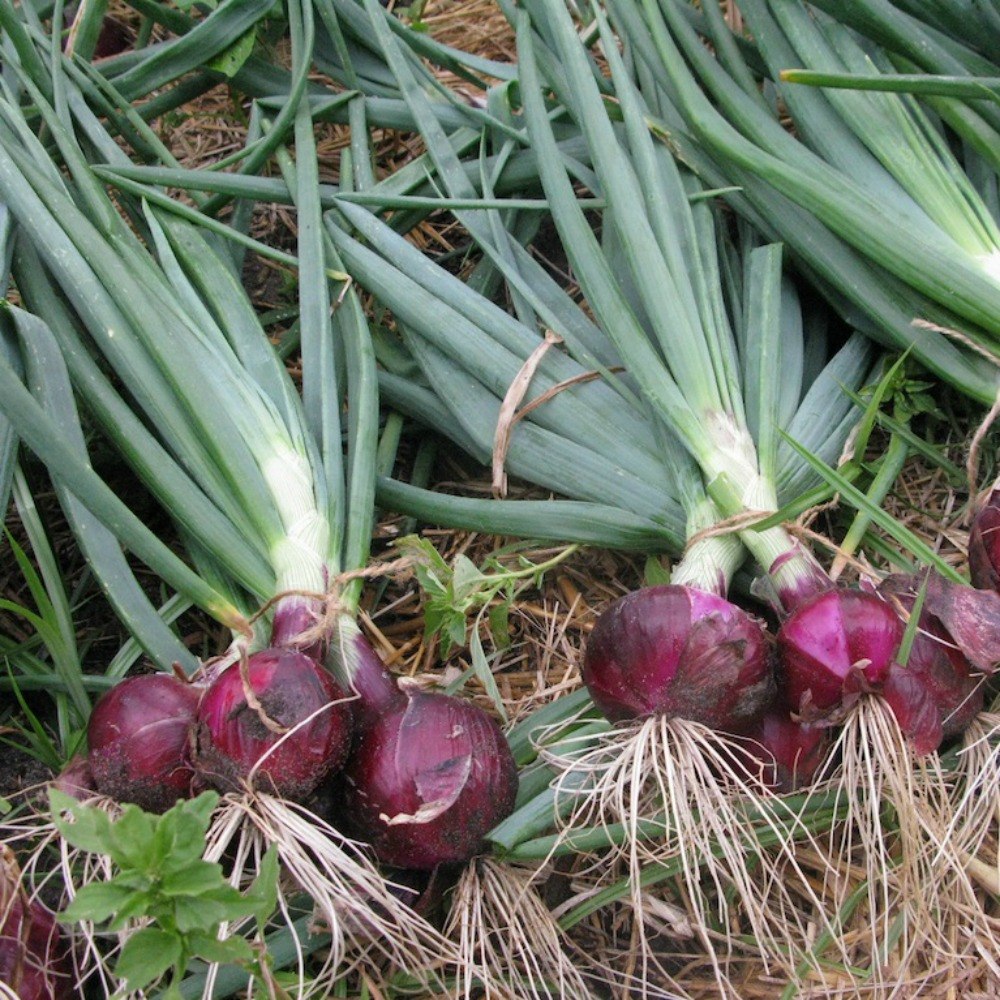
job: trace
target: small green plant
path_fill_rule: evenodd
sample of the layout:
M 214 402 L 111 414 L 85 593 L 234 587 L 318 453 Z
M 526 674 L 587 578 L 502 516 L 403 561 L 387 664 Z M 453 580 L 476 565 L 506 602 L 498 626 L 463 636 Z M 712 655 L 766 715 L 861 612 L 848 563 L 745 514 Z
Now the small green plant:
M 508 626 L 510 606 L 523 590 L 540 586 L 545 572 L 562 562 L 580 546 L 567 546 L 545 562 L 533 563 L 520 552 L 529 543 L 517 543 L 497 550 L 486 559 L 481 569 L 464 554 L 458 554 L 450 565 L 427 539 L 410 534 L 396 543 L 398 549 L 413 560 L 416 577 L 424 593 L 425 641 L 439 636 L 443 658 L 456 648 L 469 648 L 473 673 L 484 686 L 501 716 L 506 719 L 501 697 L 491 670 L 491 657 L 487 656 L 480 638 L 479 627 L 485 616 L 497 652 L 510 646 Z M 468 678 L 466 673 L 452 688 L 457 688 Z M 517 564 L 512 568 L 507 562 L 513 555 Z M 472 629 L 468 620 L 473 616 Z
M 484 560 L 482 570 L 464 554 L 457 555 L 450 565 L 427 539 L 412 535 L 399 539 L 395 547 L 413 560 L 415 573 L 426 598 L 424 610 L 426 640 L 440 635 L 442 656 L 447 656 L 453 649 L 466 647 L 469 643 L 468 620 L 475 613 L 477 627 L 484 612 L 488 615 L 491 633 L 497 646 L 501 648 L 509 644 L 507 629 L 509 610 L 516 596 L 525 589 L 538 587 L 547 571 L 565 560 L 578 546 L 569 546 L 561 550 L 552 558 L 541 563 L 533 563 L 517 551 L 523 544 L 509 546 L 499 549 Z M 512 568 L 506 561 L 516 556 L 516 566 Z
M 61 914 L 63 922 L 91 921 L 114 933 L 140 918 L 148 922 L 127 938 L 113 970 L 129 992 L 145 989 L 166 975 L 170 977 L 162 996 L 171 1000 L 181 995 L 178 986 L 191 959 L 244 966 L 248 972 L 270 981 L 264 951 L 239 934 L 220 937 L 221 925 L 255 918 L 260 941 L 267 920 L 277 905 L 278 857 L 273 845 L 262 857 L 255 880 L 243 893 L 226 881 L 220 864 L 204 860 L 206 832 L 219 795 L 207 791 L 193 800 L 183 801 L 161 815 L 150 814 L 133 805 L 126 805 L 117 819 L 100 808 L 86 805 L 54 789 L 49 792 L 53 821 L 66 841 L 76 848 L 109 856 L 118 871 L 107 881 L 85 885 Z

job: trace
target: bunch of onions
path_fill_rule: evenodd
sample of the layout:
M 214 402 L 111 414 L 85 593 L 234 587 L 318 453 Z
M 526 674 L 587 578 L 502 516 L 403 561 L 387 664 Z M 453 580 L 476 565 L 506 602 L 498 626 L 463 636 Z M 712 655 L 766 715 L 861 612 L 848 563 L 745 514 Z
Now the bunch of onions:
M 29 81 L 25 84 L 68 169 L 65 184 L 53 180 L 54 166 L 13 101 L 2 101 L 2 113 L 23 128 L 0 133 L 0 196 L 23 228 L 14 263 L 14 279 L 28 311 L 16 310 L 14 322 L 34 395 L 5 358 L 0 365 L 0 406 L 23 441 L 46 463 L 54 481 L 104 526 L 106 549 L 124 544 L 168 585 L 232 630 L 230 648 L 204 664 L 193 663 L 153 609 L 98 559 L 95 570 L 163 676 L 124 682 L 103 704 L 93 727 L 91 768 L 105 792 L 161 808 L 195 781 L 228 790 L 212 822 L 215 847 L 251 867 L 257 847 L 274 839 L 285 870 L 312 896 L 334 942 L 325 959 L 326 974 L 334 978 L 349 944 L 376 948 L 390 961 L 433 978 L 453 946 L 393 892 L 364 848 L 296 802 L 340 770 L 353 746 L 394 706 L 407 702 L 354 623 L 372 534 L 378 418 L 374 357 L 360 302 L 349 288 L 335 313 L 330 278 L 345 279 L 332 248 L 325 245 L 315 185 L 315 152 L 310 128 L 297 129 L 297 161 L 281 160 L 300 205 L 300 329 L 303 369 L 301 397 L 256 316 L 229 260 L 191 223 L 123 194 L 147 242 L 142 244 L 94 178 L 72 128 L 84 128 L 90 151 L 102 128 L 68 77 L 59 83 L 74 96 L 74 116 L 64 120 Z M 90 467 L 74 406 L 74 393 L 149 491 L 177 521 L 189 561 L 182 560 L 150 531 Z M 498 766 L 451 790 L 455 806 L 432 829 L 436 839 L 449 842 L 448 823 L 461 823 L 487 800 L 498 813 L 510 800 L 512 763 L 496 733 Z M 451 708 L 420 723 L 420 740 L 432 738 L 434 724 L 451 725 Z M 181 659 L 197 683 L 189 687 L 173 677 L 173 659 Z M 292 58 L 300 67 L 309 64 L 302 36 L 295 37 Z M 122 157 L 108 135 L 99 155 Z M 463 725 L 478 725 L 480 709 L 469 708 Z M 336 340 L 345 349 L 342 367 L 329 348 Z M 140 688 L 151 698 L 138 708 L 131 699 Z M 345 400 L 350 421 L 340 426 Z M 412 752 L 400 742 L 400 760 Z
M 831 833 L 830 849 L 835 858 L 855 858 L 867 873 L 867 896 L 872 915 L 873 940 L 883 940 L 893 922 L 902 918 L 915 929 L 908 945 L 945 946 L 932 914 L 950 906 L 976 909 L 975 894 L 958 841 L 952 835 L 954 814 L 949 779 L 935 750 L 968 726 L 982 705 L 982 680 L 928 610 L 919 610 L 897 592 L 893 602 L 875 593 L 840 588 L 802 604 L 785 619 L 778 634 L 785 707 L 812 724 L 840 726 L 832 749 L 838 764 L 832 783 L 847 806 L 847 823 Z M 846 900 L 844 887 L 830 886 L 834 903 Z M 885 803 L 894 806 L 894 826 L 885 826 Z
M 535 81 L 529 12 L 518 15 L 525 119 L 539 154 L 542 181 L 569 258 L 594 311 L 650 405 L 663 418 L 700 468 L 708 492 L 723 518 L 776 509 L 776 405 L 766 383 L 782 365 L 767 332 L 768 300 L 779 283 L 765 278 L 774 263 L 763 249 L 748 259 L 743 306 L 748 321 L 739 352 L 709 320 L 718 310 L 698 297 L 708 280 L 684 288 L 666 235 L 671 218 L 661 204 L 683 205 L 693 182 L 651 195 L 648 179 L 660 165 L 646 124 L 659 106 L 658 73 L 636 76 L 645 87 L 642 97 L 617 53 L 615 38 L 598 10 L 595 15 L 623 123 L 616 135 L 570 19 L 546 12 L 538 20 L 569 84 L 550 78 L 587 139 L 591 162 L 610 216 L 645 326 L 623 319 L 624 295 L 612 289 L 599 255 L 589 249 L 587 224 L 553 144 L 549 118 Z M 908 648 L 897 609 L 838 587 L 779 529 L 740 531 L 739 538 L 769 576 L 781 618 L 779 685 L 800 700 L 788 708 L 801 714 L 804 698 L 846 709 L 833 751 L 839 762 L 831 784 L 847 810 L 844 840 L 831 839 L 831 873 L 860 846 L 877 940 L 884 941 L 897 914 L 906 924 L 904 952 L 912 962 L 922 946 L 946 947 L 932 914 L 956 901 L 959 907 L 974 905 L 974 887 L 946 834 L 952 819 L 948 780 L 935 750 L 976 683 L 968 667 L 923 644 L 918 615 L 910 614 Z M 828 650 L 835 664 L 828 684 L 803 681 L 790 646 Z M 824 912 L 835 914 L 846 900 L 844 884 L 833 879 Z M 685 302 L 699 303 L 693 330 L 680 333 L 677 315 Z M 962 622 L 935 602 L 931 607 L 953 641 Z M 970 589 L 955 583 L 949 610 L 970 598 Z M 898 831 L 885 828 L 885 801 L 894 803 Z M 663 308 L 664 288 L 679 288 L 670 311 Z M 713 260 L 713 240 L 698 250 L 701 262 Z M 748 368 L 740 398 L 737 355 Z M 694 222 L 674 230 L 677 236 L 702 232 Z M 647 222 L 629 208 L 645 199 Z M 908 656 L 916 650 L 913 671 L 907 671 Z M 717 374 L 706 387 L 705 367 Z M 972 659 L 972 646 L 962 641 L 963 653 Z M 857 603 L 857 616 L 842 610 Z M 951 703 L 939 704 L 945 690 Z
M 501 264 L 510 248 L 477 213 L 455 212 L 522 301 L 533 304 L 564 339 L 568 353 L 547 349 L 536 332 L 436 268 L 367 212 L 345 201 L 338 210 L 348 225 L 330 233 L 351 273 L 392 310 L 423 382 L 386 375 L 381 384 L 392 402 L 438 427 L 478 456 L 489 455 L 499 415 L 512 405 L 504 385 L 536 383 L 546 401 L 516 426 L 504 456 L 512 470 L 572 499 L 545 504 L 550 516 L 511 501 L 463 502 L 451 498 L 417 499 L 416 492 L 382 482 L 383 499 L 435 521 L 549 537 L 595 540 L 618 547 L 660 546 L 675 550 L 724 519 L 777 508 L 778 426 L 793 419 L 802 397 L 778 400 L 762 376 L 743 400 L 737 348 L 721 286 L 711 280 L 719 267 L 710 205 L 688 202 L 695 183 L 649 141 L 644 110 L 606 38 L 634 162 L 609 120 L 568 15 L 555 9 L 544 16 L 558 42 L 553 50 L 575 96 L 568 112 L 582 131 L 607 207 L 602 250 L 577 200 L 550 127 L 526 18 L 518 33 L 525 117 L 548 203 L 597 325 L 518 257 L 518 281 Z M 669 586 L 630 594 L 600 620 L 588 648 L 584 675 L 597 706 L 619 724 L 602 737 L 542 750 L 560 774 L 556 795 L 566 840 L 584 827 L 625 829 L 616 850 L 630 860 L 637 911 L 643 863 L 684 858 L 685 887 L 699 913 L 696 925 L 710 955 L 720 951 L 708 935 L 709 909 L 736 886 L 736 908 L 770 955 L 787 954 L 784 930 L 763 909 L 745 858 L 748 809 L 776 830 L 780 825 L 742 750 L 741 736 L 769 706 L 774 689 L 770 641 L 761 623 L 725 599 L 730 580 L 749 548 L 768 572 L 779 605 L 789 607 L 832 585 L 812 558 L 779 526 L 760 531 L 722 532 L 693 544 Z M 751 268 L 746 293 L 749 322 L 735 314 L 750 347 L 780 366 L 783 351 L 793 371 L 803 355 L 791 328 L 783 344 L 782 312 L 795 298 L 782 277 L 779 250 L 760 248 L 734 269 Z M 862 380 L 871 365 L 870 348 L 854 337 L 805 406 L 838 418 L 811 439 L 837 452 L 851 423 L 850 408 L 835 382 Z M 428 125 L 427 146 L 452 199 L 472 197 Z M 627 384 L 587 381 L 587 369 L 607 370 L 620 363 L 627 369 Z M 388 58 L 420 122 L 421 99 Z M 792 491 L 801 480 L 786 466 L 781 478 Z M 603 418 L 583 417 L 584 401 Z
M 420 517 L 456 525 L 637 548 L 645 545 L 678 550 L 689 537 L 728 517 L 741 529 L 754 513 L 778 509 L 778 486 L 788 486 L 787 451 L 776 431 L 794 411 L 772 374 L 792 362 L 789 338 L 776 333 L 789 314 L 777 306 L 779 252 L 767 247 L 726 272 L 749 274 L 732 314 L 740 335 L 734 344 L 715 279 L 720 268 L 705 204 L 688 207 L 699 186 L 650 141 L 647 124 L 663 110 L 654 86 L 640 95 L 618 57 L 614 38 L 596 13 L 622 125 L 612 124 L 570 20 L 561 7 L 528 2 L 518 18 L 523 111 L 546 197 L 597 326 L 554 290 L 479 213 L 455 211 L 484 253 L 483 283 L 493 269 L 508 280 L 522 316 L 532 311 L 563 338 L 567 352 L 545 349 L 536 333 L 443 273 L 363 210 L 344 201 L 338 211 L 365 243 L 344 232 L 330 232 L 351 271 L 396 314 L 405 347 L 424 378 L 415 384 L 412 369 L 382 377 L 383 392 L 397 407 L 438 428 L 479 458 L 498 460 L 492 433 L 510 398 L 504 386 L 531 380 L 546 401 L 519 422 L 502 457 L 522 476 L 573 499 L 549 504 L 549 518 L 529 503 L 432 498 L 396 483 L 380 483 L 383 500 Z M 673 578 L 671 594 L 688 609 L 656 621 L 662 592 L 629 594 L 614 611 L 595 630 L 594 649 L 647 647 L 639 627 L 660 635 L 661 657 L 638 656 L 625 672 L 615 660 L 588 651 L 585 672 L 595 703 L 620 724 L 606 757 L 621 763 L 614 808 L 593 789 L 612 770 L 594 771 L 591 786 L 574 793 L 592 812 L 570 812 L 565 831 L 622 820 L 640 843 L 639 794 L 626 775 L 651 772 L 620 757 L 625 718 L 645 717 L 638 730 L 657 728 L 681 705 L 707 729 L 714 724 L 788 755 L 774 788 L 832 772 L 825 755 L 838 721 L 878 703 L 888 709 L 897 737 L 875 749 L 909 768 L 911 751 L 933 750 L 960 713 L 924 711 L 935 684 L 967 692 L 970 678 L 922 643 L 912 643 L 912 672 L 894 664 L 900 642 L 882 650 L 877 628 L 868 653 L 858 647 L 814 697 L 827 700 L 827 715 L 803 717 L 785 701 L 758 718 L 733 719 L 726 711 L 726 691 L 691 688 L 691 673 L 671 674 L 669 651 L 698 645 L 702 631 L 740 630 L 735 613 L 721 610 L 732 567 L 724 572 L 692 555 Z M 853 592 L 840 590 L 783 530 L 740 530 L 739 539 L 768 574 L 769 595 L 780 618 L 820 600 L 853 602 Z M 574 192 L 544 104 L 529 17 L 534 11 L 552 61 L 551 85 L 582 134 L 605 206 L 604 247 L 598 247 Z M 418 93 L 408 94 L 402 69 L 395 71 L 451 199 L 476 197 L 434 137 Z M 836 389 L 817 407 L 810 448 L 830 447 L 837 458 L 850 418 L 829 428 L 842 397 Z M 710 772 L 715 787 L 747 787 L 746 754 L 720 749 L 729 737 L 720 739 Z M 698 483 L 664 459 L 652 461 L 641 452 L 656 437 L 680 444 L 697 468 Z M 608 452 L 592 421 L 572 421 L 575 399 L 584 399 L 618 431 L 618 449 Z M 655 518 L 643 487 L 618 489 L 634 477 L 659 489 L 662 517 Z M 586 737 L 561 764 L 577 776 Z M 872 883 L 885 883 L 884 854 L 875 854 Z M 886 604 L 893 636 L 905 630 L 897 612 Z M 580 382 L 596 367 L 612 386 Z M 646 424 L 629 408 L 638 389 Z M 781 679 L 782 689 L 797 685 L 799 700 L 810 684 Z M 790 434 L 803 441 L 810 425 L 803 420 Z M 617 364 L 628 371 L 621 383 L 610 373 Z M 870 658 L 870 678 L 855 665 Z

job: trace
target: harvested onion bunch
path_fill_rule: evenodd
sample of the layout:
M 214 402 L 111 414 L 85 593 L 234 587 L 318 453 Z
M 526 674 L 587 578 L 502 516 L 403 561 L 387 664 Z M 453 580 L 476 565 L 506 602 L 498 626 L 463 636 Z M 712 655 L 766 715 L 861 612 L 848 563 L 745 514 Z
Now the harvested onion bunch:
M 117 164 L 124 157 L 57 60 L 52 69 L 75 110 L 62 118 L 45 98 L 53 81 L 21 81 L 67 168 L 64 180 L 9 94 L 0 99 L 0 113 L 20 129 L 0 128 L 0 195 L 20 228 L 13 273 L 25 310 L 10 310 L 30 379 L 24 381 L 5 356 L 0 363 L 0 406 L 25 444 L 45 462 L 54 481 L 92 514 L 104 553 L 123 544 L 178 593 L 232 630 L 232 643 L 218 657 L 199 665 L 178 643 L 147 600 L 120 581 L 122 566 L 97 554 L 92 563 L 115 604 L 162 674 L 125 681 L 100 704 L 92 729 L 92 769 L 99 791 L 162 810 L 196 783 L 225 789 L 211 832 L 216 851 L 232 850 L 234 882 L 251 879 L 255 851 L 274 840 L 291 890 L 309 892 L 333 940 L 317 976 L 335 979 L 349 948 L 379 951 L 387 961 L 433 980 L 453 946 L 402 900 L 373 863 L 372 852 L 316 817 L 302 800 L 344 765 L 349 749 L 392 705 L 406 701 L 354 623 L 372 534 L 378 418 L 372 347 L 360 304 L 323 239 L 315 187 L 315 154 L 310 127 L 297 129 L 298 155 L 287 179 L 299 197 L 300 330 L 304 372 L 301 397 L 252 309 L 228 251 L 220 251 L 199 228 L 141 198 L 121 195 L 136 224 L 132 229 L 96 181 L 82 152 Z M 91 468 L 73 402 L 74 394 L 153 497 L 174 517 L 186 548 L 186 561 L 161 542 Z M 510 750 L 498 774 L 480 776 L 473 793 L 501 809 L 510 800 Z M 303 74 L 310 61 L 309 37 L 300 20 L 292 58 Z M 458 820 L 469 814 L 464 786 L 453 786 Z M 192 675 L 190 685 L 172 676 L 175 659 Z M 344 366 L 328 349 L 335 340 L 344 347 Z M 141 706 L 132 703 L 139 690 L 150 697 Z M 507 749 L 497 731 L 496 755 Z M 350 422 L 340 426 L 345 402 Z

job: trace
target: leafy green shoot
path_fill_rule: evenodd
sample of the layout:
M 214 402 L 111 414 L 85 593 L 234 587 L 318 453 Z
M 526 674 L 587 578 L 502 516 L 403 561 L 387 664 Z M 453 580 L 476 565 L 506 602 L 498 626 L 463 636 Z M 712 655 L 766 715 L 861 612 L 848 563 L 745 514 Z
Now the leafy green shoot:
M 428 540 L 411 534 L 399 540 L 396 545 L 403 555 L 412 558 L 417 579 L 427 598 L 425 608 L 425 640 L 440 636 L 442 657 L 469 644 L 468 617 L 475 612 L 477 626 L 482 620 L 485 611 L 494 642 L 500 649 L 510 644 L 507 630 L 509 610 L 514 600 L 523 590 L 539 588 L 546 572 L 561 563 L 578 549 L 578 545 L 567 546 L 542 563 L 533 563 L 520 552 L 532 543 L 515 543 L 498 549 L 484 560 L 482 570 L 464 554 L 457 555 L 450 565 Z M 515 567 L 511 567 L 507 561 L 512 555 L 517 557 Z
M 471 673 L 477 677 L 490 695 L 499 712 L 504 713 L 502 702 L 491 668 L 492 662 L 501 651 L 509 646 L 509 612 L 516 598 L 525 590 L 539 588 L 546 572 L 561 563 L 578 549 L 578 545 L 567 546 L 545 561 L 534 564 L 522 551 L 531 547 L 531 542 L 514 543 L 498 549 L 484 560 L 482 569 L 461 552 L 449 564 L 429 540 L 411 534 L 399 540 L 396 545 L 403 555 L 412 558 L 417 579 L 424 594 L 425 641 L 439 638 L 442 659 L 456 649 L 469 648 L 472 664 Z M 485 621 L 488 625 L 496 653 L 487 656 L 480 637 L 480 627 Z M 468 679 L 466 674 L 454 686 L 459 687 Z
M 219 796 L 209 791 L 192 800 L 182 801 L 162 815 L 151 814 L 130 803 L 116 819 L 99 807 L 86 805 L 52 788 L 49 797 L 52 820 L 66 842 L 77 849 L 108 855 L 117 870 L 109 880 L 84 885 L 60 916 L 64 922 L 91 921 L 114 933 L 141 919 L 143 925 L 126 939 L 113 972 L 131 992 L 145 989 L 170 974 L 164 998 L 180 997 L 178 986 L 192 958 L 212 963 L 239 965 L 252 973 L 262 968 L 264 954 L 241 934 L 219 937 L 222 925 L 254 919 L 260 936 L 277 905 L 278 855 L 274 845 L 261 857 L 255 881 L 243 893 L 226 881 L 221 864 L 204 860 L 206 834 Z

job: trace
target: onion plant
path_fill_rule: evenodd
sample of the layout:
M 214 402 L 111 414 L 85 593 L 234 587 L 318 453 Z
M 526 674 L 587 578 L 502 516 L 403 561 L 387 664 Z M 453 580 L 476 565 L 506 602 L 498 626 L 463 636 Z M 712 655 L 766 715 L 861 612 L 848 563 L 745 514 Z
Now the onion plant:
M 620 162 L 598 163 L 597 146 L 620 148 L 621 139 L 607 120 L 599 141 L 587 134 L 583 113 L 575 123 L 583 128 L 596 176 L 590 185 L 603 196 L 607 255 L 596 245 L 560 162 L 522 33 L 521 93 L 551 210 L 598 324 L 529 270 L 519 275 L 518 247 L 495 222 L 470 209 L 455 212 L 508 284 L 526 322 L 515 321 L 485 299 L 447 277 L 366 213 L 345 201 L 337 213 L 366 242 L 330 229 L 347 268 L 394 311 L 411 363 L 415 361 L 426 387 L 414 386 L 413 371 L 382 379 L 387 397 L 442 429 L 481 457 L 488 457 L 507 388 L 534 356 L 542 404 L 514 429 L 506 456 L 516 472 L 518 457 L 531 455 L 531 431 L 554 431 L 592 451 L 587 466 L 571 470 L 579 485 L 560 485 L 554 438 L 539 436 L 540 466 L 530 477 L 541 485 L 589 502 L 613 495 L 633 442 L 662 441 L 657 459 L 647 448 L 645 482 L 669 483 L 681 499 L 691 537 L 720 518 L 717 501 L 728 516 L 777 507 L 775 398 L 754 382 L 753 412 L 766 458 L 761 472 L 741 396 L 737 346 L 723 300 L 711 206 L 646 138 L 647 176 L 658 182 L 646 195 L 611 193 L 615 178 L 635 176 L 623 149 Z M 719 769 L 744 789 L 750 782 L 735 753 L 712 729 L 734 730 L 735 719 L 716 717 L 707 709 L 686 725 L 653 717 L 632 730 L 629 744 L 618 730 L 586 760 L 561 761 L 570 774 L 590 773 L 566 828 L 625 820 L 636 887 L 642 860 L 682 853 L 702 932 L 708 906 L 697 883 L 698 863 L 708 864 L 719 891 L 732 880 L 745 906 L 754 894 L 734 853 L 713 862 L 709 841 L 718 844 L 742 821 L 725 795 L 717 795 Z M 786 313 L 787 344 L 781 343 L 780 258 L 772 247 L 754 255 L 746 288 L 747 341 L 740 345 L 763 368 L 785 345 L 794 371 L 801 362 L 802 340 L 795 340 L 794 313 Z M 740 551 L 732 536 L 696 547 L 680 565 L 670 595 L 703 594 L 696 616 L 704 642 L 730 618 L 718 610 Z M 740 536 L 775 573 L 778 602 L 794 603 L 828 581 L 791 538 L 776 528 Z M 567 19 L 560 64 L 580 102 L 591 100 L 586 56 L 575 62 L 578 43 Z M 640 204 L 657 220 L 644 249 L 658 288 L 670 292 L 658 300 L 650 284 L 644 289 L 633 235 L 647 225 Z M 467 196 L 462 175 L 437 143 L 427 142 L 451 198 Z M 652 804 L 667 810 L 661 845 L 637 836 Z M 780 952 L 765 914 L 749 902 L 750 923 L 766 951 Z M 567 344 L 567 353 L 548 351 L 534 324 L 539 312 Z M 855 380 L 866 373 L 867 351 L 856 339 L 837 363 L 853 355 Z M 737 476 L 749 491 L 742 498 L 718 484 L 741 462 L 749 462 Z M 800 400 L 801 375 L 781 405 L 789 421 Z M 590 423 L 578 424 L 575 398 L 590 400 Z M 760 679 L 763 702 L 771 689 L 770 667 L 765 654 Z M 717 819 L 705 838 L 692 820 L 696 814 Z M 659 699 L 647 675 L 634 699 Z M 577 384 L 589 373 L 582 358 L 609 382 Z M 638 592 L 636 609 L 654 604 L 657 597 Z M 845 432 L 853 405 L 840 396 Z M 617 379 L 611 370 L 622 357 L 628 376 Z M 610 451 L 601 438 L 606 426 L 617 443 Z M 646 782 L 627 778 L 631 772 L 655 775 Z M 734 670 L 742 643 L 733 634 Z M 686 326 L 672 338 L 667 331 L 682 319 Z M 626 496 L 624 510 L 635 511 L 636 496 Z M 627 691 L 640 682 L 633 677 L 619 685 Z M 421 117 L 418 94 L 412 96 L 415 117 Z M 489 523 L 488 504 L 481 504 L 483 524 Z M 563 390 L 557 396 L 544 391 L 555 383 Z M 539 516 L 536 531 L 551 530 Z M 608 471 L 592 477 L 590 464 Z M 830 401 L 840 394 L 828 383 Z M 638 104 L 628 109 L 639 122 Z
M 7 307 L 28 378 L 7 361 L 0 369 L 4 413 L 18 438 L 44 461 L 55 483 L 161 579 L 233 632 L 230 647 L 197 669 L 190 680 L 172 677 L 173 664 L 135 618 L 128 623 L 164 672 L 132 679 L 92 718 L 93 776 L 102 792 L 131 796 L 137 741 L 151 741 L 150 719 L 162 706 L 148 703 L 133 728 L 107 727 L 106 715 L 128 711 L 133 687 L 169 686 L 161 718 L 173 724 L 190 707 L 186 684 L 199 685 L 193 764 L 194 783 L 220 784 L 226 792 L 209 833 L 214 852 L 232 851 L 234 882 L 248 876 L 265 842 L 276 843 L 290 892 L 308 894 L 333 938 L 319 978 L 339 976 L 349 945 L 357 962 L 372 948 L 395 965 L 433 980 L 454 953 L 451 944 L 408 906 L 372 862 L 370 852 L 287 794 L 305 795 L 342 762 L 351 741 L 351 717 L 362 740 L 378 696 L 405 704 L 410 697 L 390 680 L 354 622 L 370 545 L 378 419 L 373 355 L 359 304 L 321 235 L 309 106 L 291 121 L 299 157 L 290 179 L 299 212 L 300 324 L 304 374 L 301 396 L 266 336 L 226 255 L 202 231 L 139 200 L 128 203 L 133 229 L 94 178 L 82 147 L 98 158 L 123 156 L 57 63 L 49 82 L 52 104 L 22 66 L 10 65 L 20 93 L 5 85 L 0 104 L 0 195 L 18 226 L 13 275 L 25 309 Z M 99 432 L 115 445 L 144 487 L 173 516 L 188 559 L 183 559 L 155 535 L 89 466 L 74 394 Z M 494 768 L 484 756 L 475 762 L 486 825 L 499 818 L 508 794 L 494 788 L 509 751 L 501 737 Z M 310 7 L 292 5 L 294 64 L 309 62 Z M 38 141 L 17 98 L 23 95 L 43 122 L 58 160 Z M 166 768 L 167 796 L 180 793 L 190 774 L 179 762 Z M 109 591 L 129 597 L 129 584 L 114 577 L 107 561 L 97 567 Z M 449 803 L 464 802 L 468 776 L 457 775 L 448 787 Z M 27 834 L 47 845 L 52 831 L 36 827 Z M 63 843 L 67 876 L 75 872 L 74 853 Z M 323 730 L 320 752 L 309 740 Z M 162 795 L 143 804 L 164 808 Z M 298 698 L 311 684 L 316 697 Z M 83 858 L 83 872 L 100 870 Z
M 712 58 L 683 14 L 686 4 L 613 4 L 619 29 L 663 91 L 663 114 L 688 142 L 701 171 L 743 186 L 733 206 L 788 242 L 804 267 L 840 289 L 854 262 L 832 256 L 833 245 L 816 221 L 925 298 L 923 304 L 887 275 L 865 309 L 878 325 L 871 332 L 881 339 L 891 330 L 886 311 L 876 304 L 883 291 L 893 286 L 910 308 L 911 333 L 891 332 L 937 373 L 962 390 L 992 403 L 996 391 L 987 382 L 980 393 L 940 355 L 931 360 L 922 332 L 931 328 L 961 347 L 982 351 L 994 366 L 995 348 L 990 306 L 980 309 L 996 289 L 996 109 L 973 92 L 987 97 L 997 67 L 980 54 L 948 42 L 913 11 L 905 14 L 888 3 L 816 4 L 748 1 L 739 5 L 766 83 L 790 112 L 795 130 L 776 128 L 771 111 L 714 3 L 703 34 L 721 56 Z M 944 632 L 973 663 L 988 629 L 965 630 L 955 621 Z M 956 817 L 929 836 L 946 841 L 956 868 L 971 854 L 951 832 L 962 825 Z M 806 241 L 792 213 L 779 210 L 786 198 L 811 213 L 814 231 Z M 931 251 L 927 261 L 912 257 L 913 268 L 898 265 L 916 241 Z M 885 215 L 849 222 L 850 213 L 877 202 Z M 864 81 L 864 89 L 840 89 L 845 77 Z M 976 617 L 990 621 L 985 599 Z M 991 653 L 980 668 L 991 670 L 995 662 Z M 967 786 L 982 790 L 982 774 Z M 878 825 L 873 823 L 872 844 L 879 841 Z M 896 69 L 910 74 L 899 81 Z

